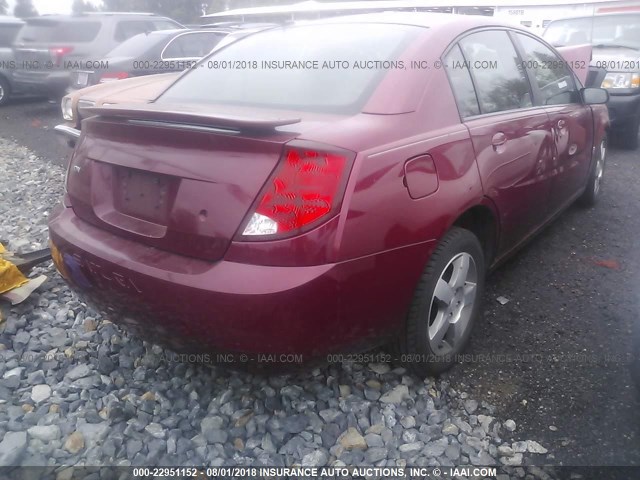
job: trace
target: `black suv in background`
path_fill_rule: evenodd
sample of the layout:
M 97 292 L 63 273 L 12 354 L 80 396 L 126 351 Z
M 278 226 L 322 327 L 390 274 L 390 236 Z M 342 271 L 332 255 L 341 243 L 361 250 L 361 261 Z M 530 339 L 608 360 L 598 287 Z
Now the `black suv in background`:
M 72 71 L 91 67 L 122 42 L 138 34 L 159 30 L 185 28 L 171 19 L 152 14 L 138 13 L 88 13 L 79 15 L 48 15 L 26 19 L 26 24 L 19 33 L 14 45 L 16 65 L 13 75 L 13 80 L 17 87 L 30 93 L 45 94 L 52 98 L 59 100 L 69 88 Z
M 543 35 L 548 42 L 557 47 L 592 43 L 593 49 L 592 67 L 607 70 L 601 85 L 586 85 L 606 88 L 610 94 L 608 105 L 612 128 L 612 140 L 620 146 L 631 149 L 636 149 L 639 143 L 638 136 L 640 124 L 640 12 L 630 12 L 622 14 L 603 14 L 586 17 L 568 18 L 554 21 L 549 24 Z
M 18 33 L 24 22 L 14 17 L 0 16 L 0 106 L 4 105 L 9 99 L 11 95 L 15 90 L 12 79 L 12 74 L 15 69 L 15 58 L 11 47 Z
M 108 54 L 93 69 L 81 69 L 73 72 L 71 82 L 71 89 L 78 89 L 104 82 L 146 75 L 181 71 L 189 68 L 213 49 L 230 32 L 219 30 L 193 30 L 181 29 L 179 30 L 163 30 L 147 33 L 141 33 L 127 40 L 118 46 Z

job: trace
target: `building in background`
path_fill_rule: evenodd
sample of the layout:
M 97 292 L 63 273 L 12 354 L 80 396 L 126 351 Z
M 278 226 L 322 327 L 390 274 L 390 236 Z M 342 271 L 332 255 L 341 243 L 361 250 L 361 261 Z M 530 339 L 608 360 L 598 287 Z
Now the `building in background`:
M 309 19 L 340 15 L 387 11 L 391 10 L 436 12 L 495 16 L 501 20 L 531 28 L 540 34 L 550 21 L 561 18 L 631 10 L 640 11 L 640 0 L 584 0 L 580 2 L 573 0 L 495 0 L 485 3 L 481 1 L 463 0 L 389 0 L 367 1 L 323 2 L 310 0 L 289 5 L 243 8 L 208 14 L 203 17 L 204 23 L 227 22 L 280 22 L 290 20 Z
M 540 35 L 550 21 L 568 17 L 587 16 L 605 13 L 616 13 L 630 11 L 640 11 L 640 1 L 620 0 L 584 0 L 580 2 L 569 0 L 557 0 L 553 3 L 543 0 L 521 0 L 516 4 L 512 2 L 500 2 L 495 5 L 493 15 L 502 20 L 512 23 L 516 23 L 530 28 Z

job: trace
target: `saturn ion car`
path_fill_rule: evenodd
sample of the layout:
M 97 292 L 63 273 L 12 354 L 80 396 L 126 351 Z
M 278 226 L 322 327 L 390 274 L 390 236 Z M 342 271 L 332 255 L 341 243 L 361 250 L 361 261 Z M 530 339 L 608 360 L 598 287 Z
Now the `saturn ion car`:
M 322 358 L 329 353 L 361 351 L 394 341 L 399 358 L 419 374 L 438 373 L 450 367 L 465 346 L 478 316 L 486 273 L 576 200 L 592 205 L 600 194 L 607 149 L 607 90 L 583 87 L 569 62 L 539 37 L 488 18 L 397 12 L 292 24 L 250 35 L 208 56 L 148 104 L 126 104 L 89 108 L 69 166 L 64 199 L 50 219 L 50 236 L 57 269 L 82 297 L 141 336 L 179 351 L 240 353 L 245 359 L 293 354 L 306 358 Z

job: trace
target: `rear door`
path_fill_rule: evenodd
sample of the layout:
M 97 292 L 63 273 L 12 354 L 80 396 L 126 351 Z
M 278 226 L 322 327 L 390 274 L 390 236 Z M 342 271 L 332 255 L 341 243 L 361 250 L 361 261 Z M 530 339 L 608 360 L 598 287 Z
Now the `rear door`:
M 549 119 L 545 109 L 533 105 L 531 88 L 514 46 L 506 30 L 486 30 L 470 34 L 459 41 L 459 50 L 450 50 L 446 63 L 450 76 L 460 69 L 468 71 L 477 96 L 477 107 L 461 113 L 464 122 L 470 133 L 485 194 L 493 201 L 500 215 L 501 232 L 499 251 L 504 252 L 514 247 L 546 219 L 548 212 L 548 199 L 551 188 L 551 180 L 548 175 L 553 149 Z
M 534 103 L 543 107 L 550 118 L 555 148 L 553 169 L 551 173 L 554 181 L 550 197 L 550 206 L 553 213 L 561 209 L 577 195 L 586 182 L 589 171 L 591 158 L 591 140 L 593 136 L 593 126 L 591 110 L 589 106 L 583 104 L 575 77 L 565 60 L 536 38 L 522 33 L 513 34 L 521 52 L 523 62 L 530 77 L 534 92 Z

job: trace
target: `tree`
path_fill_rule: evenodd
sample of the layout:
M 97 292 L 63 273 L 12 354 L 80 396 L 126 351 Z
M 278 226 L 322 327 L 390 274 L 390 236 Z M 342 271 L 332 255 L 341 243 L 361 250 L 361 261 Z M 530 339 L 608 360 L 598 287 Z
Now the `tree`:
M 0 15 L 6 15 L 8 11 L 8 5 L 7 0 L 0 0 Z
M 26 18 L 36 16 L 38 16 L 38 13 L 33 4 L 31 0 L 17 0 L 14 9 L 14 16 L 21 18 Z
M 85 12 L 89 12 L 96 11 L 96 7 L 91 3 L 87 2 L 84 0 L 74 0 L 73 4 L 72 5 L 72 12 L 75 14 L 79 14 Z

